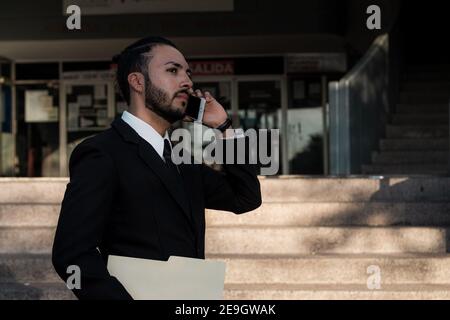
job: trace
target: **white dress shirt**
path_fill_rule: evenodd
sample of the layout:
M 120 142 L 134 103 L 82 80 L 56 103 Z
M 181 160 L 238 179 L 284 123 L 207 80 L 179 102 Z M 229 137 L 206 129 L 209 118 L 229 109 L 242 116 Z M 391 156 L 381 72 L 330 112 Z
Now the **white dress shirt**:
M 150 144 L 164 161 L 163 153 L 164 147 L 164 139 L 167 139 L 171 144 L 167 130 L 163 138 L 150 124 L 149 124 L 139 118 L 128 112 L 124 111 L 121 118 L 136 131 L 137 134 Z

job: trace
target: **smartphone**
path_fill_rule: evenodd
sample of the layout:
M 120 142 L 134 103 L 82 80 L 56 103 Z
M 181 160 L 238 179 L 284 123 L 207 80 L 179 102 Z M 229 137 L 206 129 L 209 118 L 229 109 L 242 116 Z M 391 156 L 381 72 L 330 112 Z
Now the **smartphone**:
M 189 95 L 188 102 L 186 107 L 185 114 L 194 119 L 195 122 L 202 122 L 206 101 L 204 98 L 200 98 L 192 95 Z

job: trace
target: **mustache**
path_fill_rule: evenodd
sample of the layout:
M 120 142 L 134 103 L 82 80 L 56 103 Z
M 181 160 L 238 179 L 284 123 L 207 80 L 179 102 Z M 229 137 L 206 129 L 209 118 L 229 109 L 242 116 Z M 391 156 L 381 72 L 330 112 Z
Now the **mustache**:
M 188 90 L 189 89 L 184 89 L 182 90 L 181 90 L 177 92 L 173 95 L 173 99 L 175 99 L 177 95 L 179 95 L 181 93 L 188 94 L 186 95 L 190 96 L 190 94 Z

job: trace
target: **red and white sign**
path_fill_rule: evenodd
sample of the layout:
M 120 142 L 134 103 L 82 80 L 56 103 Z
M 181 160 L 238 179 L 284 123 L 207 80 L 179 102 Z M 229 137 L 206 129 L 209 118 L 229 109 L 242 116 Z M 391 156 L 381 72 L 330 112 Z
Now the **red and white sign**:
M 234 60 L 206 60 L 204 61 L 191 61 L 189 64 L 191 69 L 194 76 L 218 75 L 234 75 Z

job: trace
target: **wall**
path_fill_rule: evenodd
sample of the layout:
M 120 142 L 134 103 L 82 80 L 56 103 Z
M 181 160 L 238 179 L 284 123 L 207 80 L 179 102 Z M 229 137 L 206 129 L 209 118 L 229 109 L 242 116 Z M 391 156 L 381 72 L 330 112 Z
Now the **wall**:
M 20 1 L 1 1 L 0 8 L 0 40 L 62 39 L 123 38 L 133 38 L 145 36 L 150 33 L 173 37 L 241 36 L 249 35 L 306 34 L 328 33 L 342 34 L 344 7 L 341 0 L 290 1 L 284 0 L 279 1 L 269 0 L 235 0 L 234 12 L 189 13 L 147 14 L 100 16 L 82 16 L 82 32 L 69 32 L 66 28 L 66 18 L 63 14 L 62 0 L 48 0 L 42 1 L 22 0 Z

